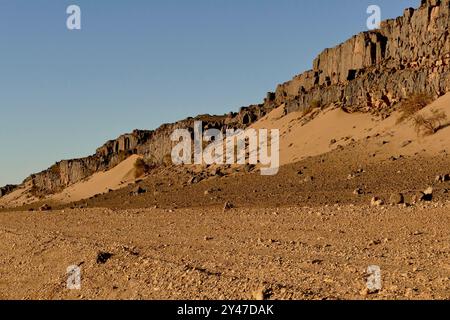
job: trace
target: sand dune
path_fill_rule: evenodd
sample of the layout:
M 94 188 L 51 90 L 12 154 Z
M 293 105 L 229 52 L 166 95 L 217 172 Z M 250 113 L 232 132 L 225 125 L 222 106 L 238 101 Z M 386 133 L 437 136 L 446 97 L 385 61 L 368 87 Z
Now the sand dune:
M 331 108 L 321 111 L 311 120 L 305 123 L 305 117 L 300 111 L 284 115 L 284 104 L 254 124 L 251 128 L 260 129 L 280 129 L 280 164 L 284 165 L 297 162 L 306 158 L 323 154 L 356 141 L 365 141 L 367 152 L 387 157 L 399 155 L 413 155 L 419 153 L 438 154 L 450 149 L 450 127 L 445 127 L 432 136 L 418 137 L 411 122 L 397 123 L 398 112 L 384 120 L 377 119 L 369 114 L 357 113 L 350 114 L 338 108 Z M 134 155 L 108 171 L 96 173 L 85 181 L 70 186 L 58 194 L 50 196 L 45 200 L 66 203 L 87 199 L 98 194 L 120 189 L 135 181 L 135 173 L 134 164 L 140 156 Z M 27 185 L 0 199 L 0 206 L 11 207 L 32 203 L 38 200 L 30 194 L 31 186 Z M 435 109 L 446 111 L 450 120 L 450 93 L 432 103 L 420 112 L 426 114 Z
M 38 199 L 31 194 L 31 183 L 26 183 L 25 185 L 20 187 L 16 190 L 0 198 L 0 207 L 6 207 L 8 208 L 20 206 L 32 203 L 38 200 Z
M 53 201 L 66 203 L 86 199 L 98 194 L 104 193 L 110 190 L 116 190 L 126 186 L 135 181 L 135 170 L 134 165 L 136 161 L 141 156 L 133 155 L 122 162 L 115 167 L 107 171 L 95 173 L 87 181 L 80 182 L 68 187 L 62 192 L 58 194 L 50 196 L 48 199 Z
M 388 155 L 398 153 L 400 148 L 403 155 L 409 155 L 424 151 L 431 154 L 439 153 L 445 150 L 450 150 L 450 127 L 444 128 L 432 136 L 418 137 L 411 122 L 397 123 L 398 113 L 394 113 L 391 117 L 384 120 L 378 120 L 368 114 L 359 113 L 349 114 L 340 109 L 327 109 L 321 112 L 312 120 L 303 125 L 304 117 L 301 112 L 295 112 L 284 116 L 284 104 L 256 123 L 251 127 L 257 129 L 280 129 L 280 163 L 283 165 L 295 162 L 312 156 L 316 156 L 331 151 L 339 146 L 344 146 L 354 141 L 364 139 L 369 136 L 377 138 L 372 140 L 373 145 L 368 146 L 368 151 L 374 150 Z M 450 120 L 450 93 L 432 103 L 420 112 L 426 114 L 432 109 L 445 110 Z M 383 139 L 387 143 L 378 148 Z M 408 145 L 404 146 L 407 141 Z

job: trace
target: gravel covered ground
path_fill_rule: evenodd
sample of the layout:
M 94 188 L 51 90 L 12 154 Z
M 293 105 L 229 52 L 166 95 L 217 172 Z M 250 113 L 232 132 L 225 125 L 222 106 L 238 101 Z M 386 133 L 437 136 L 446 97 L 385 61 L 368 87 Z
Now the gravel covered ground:
M 221 208 L 189 209 L 136 209 L 130 210 L 94 209 L 69 209 L 45 212 L 24 212 L 2 213 L 0 219 L 0 298 L 15 299 L 262 299 L 450 299 L 450 202 L 441 202 L 409 207 L 371 207 L 364 205 L 336 205 L 313 207 L 293 207 L 258 209 L 241 207 L 225 211 Z M 371 265 L 379 265 L 382 275 L 382 289 L 375 294 L 366 290 L 367 268 Z M 81 290 L 68 290 L 66 270 L 69 265 L 79 265 L 81 269 Z

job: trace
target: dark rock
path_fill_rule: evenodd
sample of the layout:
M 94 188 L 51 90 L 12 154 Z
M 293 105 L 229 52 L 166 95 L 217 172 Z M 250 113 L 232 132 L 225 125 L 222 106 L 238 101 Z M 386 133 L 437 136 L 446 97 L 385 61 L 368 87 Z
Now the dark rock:
M 223 212 L 225 212 L 234 208 L 234 205 L 231 203 L 227 201 L 227 203 L 226 201 L 223 208 Z
M 43 212 L 44 211 L 50 211 L 52 210 L 51 206 L 47 205 L 49 204 L 46 204 L 42 205 L 39 209 L 39 211 Z
M 140 195 L 146 193 L 146 190 L 141 187 L 142 186 L 138 186 L 134 188 L 132 192 L 132 195 L 136 195 L 134 196 Z
M 113 255 L 112 253 L 100 251 L 97 255 L 96 263 L 99 264 L 105 264 Z

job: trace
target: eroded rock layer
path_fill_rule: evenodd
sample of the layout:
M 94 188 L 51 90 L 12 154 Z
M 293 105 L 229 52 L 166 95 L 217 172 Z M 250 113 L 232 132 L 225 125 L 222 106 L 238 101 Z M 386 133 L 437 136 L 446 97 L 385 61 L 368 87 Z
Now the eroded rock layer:
M 149 162 L 160 165 L 170 153 L 172 146 L 170 136 L 174 129 L 192 127 L 195 120 L 202 120 L 205 128 L 215 128 L 223 130 L 227 128 L 244 128 L 258 120 L 275 107 L 285 103 L 287 113 L 305 109 L 312 105 L 338 105 L 350 111 L 362 111 L 387 116 L 399 101 L 411 94 L 418 93 L 427 93 L 435 97 L 442 95 L 449 91 L 450 40 L 449 36 L 450 0 L 422 0 L 421 6 L 417 9 L 407 8 L 401 17 L 383 22 L 378 30 L 361 33 L 334 48 L 325 50 L 315 59 L 312 69 L 277 87 L 276 92 L 268 94 L 263 104 L 242 107 L 238 113 L 231 113 L 226 116 L 202 116 L 191 118 L 172 124 L 166 124 L 154 131 L 137 130 L 108 142 L 97 150 L 95 155 L 85 158 L 62 161 L 40 173 L 32 175 L 24 181 L 31 183 L 36 194 L 55 193 L 71 184 L 81 181 L 96 172 L 111 168 L 132 154 L 141 154 Z M 15 189 L 14 186 L 10 186 L 1 189 L 0 197 Z

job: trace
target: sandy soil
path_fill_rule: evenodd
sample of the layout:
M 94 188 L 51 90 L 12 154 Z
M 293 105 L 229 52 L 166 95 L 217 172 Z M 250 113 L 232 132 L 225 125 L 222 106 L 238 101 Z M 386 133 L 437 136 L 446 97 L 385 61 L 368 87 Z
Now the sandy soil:
M 54 195 L 48 197 L 47 201 L 53 201 L 65 203 L 87 199 L 97 194 L 101 194 L 110 190 L 117 190 L 135 181 L 135 170 L 134 165 L 136 161 L 141 156 L 133 155 L 128 158 L 113 168 L 104 172 L 97 172 L 85 181 L 74 184 L 65 189 L 62 193 Z

